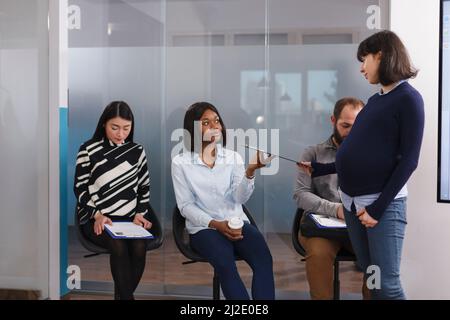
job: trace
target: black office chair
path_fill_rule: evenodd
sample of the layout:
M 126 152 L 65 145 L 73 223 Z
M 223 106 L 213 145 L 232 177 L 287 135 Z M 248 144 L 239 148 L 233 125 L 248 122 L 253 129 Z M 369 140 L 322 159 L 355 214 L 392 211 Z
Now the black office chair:
M 185 218 L 181 214 L 177 206 L 176 205 L 173 212 L 172 225 L 172 229 L 175 242 L 179 250 L 189 261 L 182 262 L 185 264 L 189 264 L 199 262 L 209 262 L 195 251 L 191 246 L 189 237 L 186 231 Z M 213 300 L 220 300 L 220 280 L 215 270 L 214 269 L 213 284 Z M 244 212 L 249 220 L 251 224 L 257 228 L 257 226 L 252 216 L 246 207 L 243 205 L 242 207 Z M 236 255 L 235 260 L 241 260 L 243 259 Z
M 335 259 L 334 264 L 334 271 L 333 294 L 333 300 L 340 300 L 340 291 L 339 268 L 339 262 L 344 261 L 356 261 L 356 256 L 352 253 L 345 249 L 341 249 L 338 253 Z M 299 236 L 300 226 L 301 221 L 304 211 L 303 209 L 298 208 L 294 217 L 292 231 L 291 235 L 294 248 L 301 256 L 306 257 L 306 252 L 299 240 Z M 303 257 L 302 261 L 306 261 Z
M 163 241 L 163 234 L 161 225 L 151 205 L 149 205 L 148 211 L 144 218 L 152 222 L 152 226 L 149 231 L 154 235 L 154 239 L 147 239 L 147 251 L 153 250 L 158 248 L 162 245 Z M 84 254 L 84 258 L 88 258 L 102 254 L 109 254 L 108 250 L 95 244 L 88 239 L 83 232 L 77 215 L 77 211 L 75 207 L 75 226 L 77 237 L 79 241 L 85 249 L 93 253 L 85 255 Z M 118 296 L 118 291 L 114 287 L 114 296 L 117 300 Z

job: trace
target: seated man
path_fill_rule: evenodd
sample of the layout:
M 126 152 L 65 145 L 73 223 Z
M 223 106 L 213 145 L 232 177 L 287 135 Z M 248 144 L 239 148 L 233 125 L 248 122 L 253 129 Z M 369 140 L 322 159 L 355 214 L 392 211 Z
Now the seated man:
M 299 239 L 306 252 L 306 270 L 310 291 L 311 299 L 333 299 L 333 269 L 335 257 L 341 248 L 345 248 L 352 252 L 350 240 L 346 241 L 333 240 L 319 237 L 306 237 L 299 235 Z M 294 193 L 294 197 L 299 208 L 304 210 L 303 219 L 309 213 L 315 213 L 330 216 L 344 220 L 343 208 L 338 191 L 338 181 L 336 173 L 313 179 L 302 170 L 299 170 Z M 358 114 L 365 104 L 360 100 L 349 96 L 336 102 L 331 120 L 333 127 L 333 134 L 325 142 L 307 148 L 302 155 L 300 161 L 311 162 L 330 163 L 335 162 L 336 152 L 340 145 L 349 133 Z M 364 288 L 362 295 L 366 296 Z

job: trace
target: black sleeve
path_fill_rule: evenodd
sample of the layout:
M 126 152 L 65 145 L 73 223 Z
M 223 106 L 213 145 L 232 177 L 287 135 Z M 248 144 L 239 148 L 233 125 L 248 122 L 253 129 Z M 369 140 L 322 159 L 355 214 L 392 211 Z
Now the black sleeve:
M 317 177 L 336 173 L 336 170 L 335 163 L 329 163 L 325 164 L 312 161 L 311 164 L 311 165 L 313 169 L 311 177 L 313 178 Z

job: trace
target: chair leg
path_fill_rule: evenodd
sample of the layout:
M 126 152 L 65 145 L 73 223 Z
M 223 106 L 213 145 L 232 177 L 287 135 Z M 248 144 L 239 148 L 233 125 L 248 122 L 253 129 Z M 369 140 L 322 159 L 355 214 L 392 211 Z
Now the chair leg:
M 220 283 L 219 278 L 215 270 L 214 269 L 213 284 L 213 300 L 220 300 Z
M 339 262 L 335 260 L 334 265 L 334 276 L 333 289 L 334 291 L 333 300 L 340 300 L 340 290 L 339 271 Z

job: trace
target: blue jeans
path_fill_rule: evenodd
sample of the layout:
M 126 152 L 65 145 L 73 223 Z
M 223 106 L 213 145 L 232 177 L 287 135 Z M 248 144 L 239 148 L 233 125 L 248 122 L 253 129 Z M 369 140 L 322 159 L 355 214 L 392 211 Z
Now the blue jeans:
M 376 226 L 372 228 L 367 228 L 362 225 L 355 213 L 354 204 L 351 213 L 344 208 L 345 219 L 347 224 L 350 239 L 357 258 L 364 271 L 366 273 L 368 267 L 372 265 L 378 266 L 380 271 L 380 289 L 374 289 L 370 290 L 372 299 L 406 299 L 400 280 L 400 264 L 404 235 L 407 222 L 406 219 L 406 198 L 394 199 L 387 208 Z M 373 274 L 373 270 L 370 274 L 365 273 L 364 281 Z M 369 280 L 369 284 L 373 282 Z
M 253 271 L 252 290 L 252 299 L 269 300 L 274 299 L 275 295 L 272 257 L 268 247 L 261 233 L 252 225 L 248 223 L 244 223 L 242 232 L 243 236 L 243 240 L 231 241 L 219 232 L 213 229 L 204 229 L 190 236 L 191 247 L 208 260 L 214 268 L 218 275 L 224 296 L 228 299 L 239 300 L 248 300 L 250 299 L 244 284 L 239 275 L 235 260 L 235 255 L 238 255 L 247 262 Z

